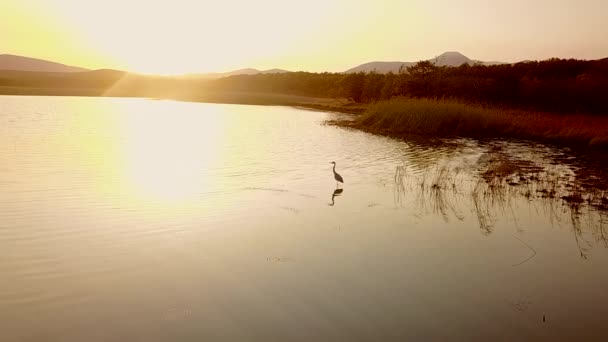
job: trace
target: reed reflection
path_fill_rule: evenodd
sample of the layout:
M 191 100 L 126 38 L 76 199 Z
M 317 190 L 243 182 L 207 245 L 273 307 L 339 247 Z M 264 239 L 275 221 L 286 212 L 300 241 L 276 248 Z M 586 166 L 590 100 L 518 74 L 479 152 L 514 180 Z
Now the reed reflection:
M 460 166 L 437 166 L 429 168 L 422 172 L 413 172 L 404 166 L 397 166 L 394 176 L 394 197 L 396 206 L 402 206 L 407 198 L 415 198 L 418 212 L 439 215 L 447 222 L 451 219 L 462 221 L 466 219 L 465 212 L 472 212 L 482 234 L 489 235 L 493 233 L 499 217 L 506 216 L 514 225 L 518 234 L 523 231 L 518 222 L 518 214 L 524 209 L 536 212 L 550 222 L 560 225 L 568 225 L 572 230 L 581 258 L 587 259 L 589 252 L 594 245 L 600 245 L 608 248 L 608 233 L 604 224 L 608 213 L 608 193 L 601 182 L 590 186 L 585 177 L 586 186 L 582 185 L 579 178 L 573 176 L 572 170 L 550 164 L 539 164 L 532 161 L 514 157 L 498 149 L 490 148 L 487 152 L 481 155 L 475 167 L 464 171 Z

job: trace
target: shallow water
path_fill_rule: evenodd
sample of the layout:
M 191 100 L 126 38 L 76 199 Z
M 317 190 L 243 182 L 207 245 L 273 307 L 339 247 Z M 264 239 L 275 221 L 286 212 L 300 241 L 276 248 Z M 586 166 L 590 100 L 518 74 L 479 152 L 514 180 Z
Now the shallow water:
M 573 207 L 562 202 L 511 190 L 474 192 L 480 163 L 493 147 L 532 160 L 562 175 L 572 174 L 572 167 L 550 161 L 563 160 L 568 153 L 546 147 L 504 142 L 485 146 L 465 139 L 438 146 L 409 143 L 321 124 L 341 115 L 279 107 L 226 105 L 133 99 L 48 97 L 0 97 L 0 330 L 3 341 L 44 341 L 363 340 L 437 340 L 606 339 L 605 325 L 608 320 L 608 254 L 605 212 L 588 205 Z M 330 161 L 346 181 L 337 193 Z M 447 178 L 442 172 L 446 167 L 459 171 Z

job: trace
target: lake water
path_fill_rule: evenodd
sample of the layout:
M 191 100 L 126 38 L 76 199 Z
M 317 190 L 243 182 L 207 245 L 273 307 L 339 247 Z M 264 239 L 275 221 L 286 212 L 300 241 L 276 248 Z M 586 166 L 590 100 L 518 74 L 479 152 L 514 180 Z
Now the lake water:
M 589 205 L 570 206 L 565 203 L 508 189 L 497 193 L 479 189 L 478 169 L 493 148 L 534 161 L 566 177 L 573 168 L 551 161 L 565 152 L 541 146 L 495 142 L 483 145 L 466 139 L 438 146 L 404 142 L 326 125 L 322 123 L 342 115 L 290 108 L 192 103 L 138 99 L 45 97 L 0 97 L 0 341 L 271 341 L 538 340 L 608 340 L 608 250 L 605 212 Z M 337 192 L 330 161 L 346 181 Z

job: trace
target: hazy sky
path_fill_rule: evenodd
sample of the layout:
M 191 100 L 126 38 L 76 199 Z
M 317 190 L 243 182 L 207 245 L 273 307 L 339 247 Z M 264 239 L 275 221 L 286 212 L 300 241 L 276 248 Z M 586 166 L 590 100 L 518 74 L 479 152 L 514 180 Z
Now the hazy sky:
M 375 0 L 311 0 L 301 1 L 279 0 L 154 0 L 0 0 L 0 52 L 36 57 L 89 68 L 117 68 L 150 73 L 172 73 L 222 71 L 245 67 L 316 71 L 341 71 L 365 62 L 376 60 L 416 61 L 433 57 L 445 51 L 459 51 L 473 59 L 513 62 L 528 59 L 545 59 L 551 57 L 592 59 L 608 57 L 608 0 Z

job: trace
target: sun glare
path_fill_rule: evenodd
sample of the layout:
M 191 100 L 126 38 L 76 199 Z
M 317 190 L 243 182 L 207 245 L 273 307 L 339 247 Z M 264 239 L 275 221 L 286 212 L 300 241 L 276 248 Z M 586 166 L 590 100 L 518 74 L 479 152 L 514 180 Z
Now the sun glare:
M 213 180 L 203 177 L 208 169 L 214 167 L 219 160 L 217 147 L 218 137 L 221 131 L 220 115 L 207 115 L 196 110 L 198 104 L 184 103 L 177 105 L 182 110 L 167 116 L 167 108 L 176 108 L 176 103 L 172 101 L 143 101 L 131 101 L 124 107 L 129 113 L 122 122 L 122 134 L 125 140 L 123 149 L 125 166 L 124 174 L 135 194 L 150 200 L 171 201 L 185 200 L 202 191 L 209 191 L 212 185 L 218 185 Z
M 365 61 L 382 60 L 418 60 L 432 57 L 446 50 L 461 51 L 485 60 L 513 61 L 554 57 L 601 58 L 606 53 L 602 38 L 606 35 L 604 14 L 607 6 L 600 1 L 579 7 L 560 1 L 539 0 L 526 6 L 526 12 L 519 11 L 521 1 L 499 2 L 470 0 L 453 7 L 448 0 L 426 1 L 316 0 L 302 1 L 268 0 L 251 1 L 241 0 L 216 1 L 206 0 L 142 1 L 5 0 L 0 2 L 0 40 L 7 52 L 57 61 L 67 64 L 96 69 L 113 68 L 143 73 L 168 75 L 189 73 L 220 72 L 249 67 L 261 69 L 277 68 L 311 71 L 342 71 Z M 583 19 L 588 25 L 575 25 Z M 517 50 L 511 46 L 517 41 Z M 500 13 L 491 16 L 486 13 Z
M 70 0 L 51 0 L 42 4 L 48 17 L 55 19 L 53 24 L 74 32 L 81 44 L 105 55 L 111 55 L 116 61 L 115 67 L 143 73 L 162 74 L 179 74 L 197 72 L 220 71 L 262 63 L 268 60 L 268 56 L 278 56 L 289 59 L 301 44 L 328 28 L 329 17 L 338 8 L 337 3 L 329 4 L 319 0 L 298 4 L 275 0 L 265 0 L 257 2 L 243 1 L 195 1 L 147 2 L 143 7 L 141 2 L 133 2 L 112 0 L 100 2 L 77 2 Z

